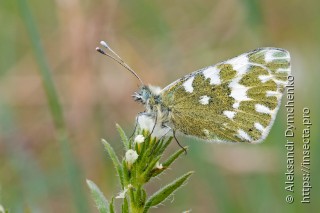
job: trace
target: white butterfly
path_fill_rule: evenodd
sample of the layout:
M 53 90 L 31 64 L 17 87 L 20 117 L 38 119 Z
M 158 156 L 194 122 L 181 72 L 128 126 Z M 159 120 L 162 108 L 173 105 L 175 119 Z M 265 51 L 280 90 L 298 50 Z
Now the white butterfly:
M 135 100 L 143 104 L 146 110 L 138 115 L 137 120 L 140 128 L 147 129 L 156 137 L 160 137 L 169 133 L 175 134 L 177 132 L 196 137 L 206 141 L 215 142 L 241 142 L 258 143 L 265 139 L 268 134 L 277 114 L 284 89 L 287 84 L 287 79 L 290 74 L 290 56 L 289 52 L 283 49 L 269 47 L 257 49 L 243 54 L 236 57 L 191 73 L 175 81 L 163 89 L 152 86 L 146 86 L 139 77 L 105 42 L 101 42 L 102 45 L 114 54 L 117 58 L 114 57 L 97 48 L 99 52 L 112 58 L 121 64 L 136 76 L 140 81 L 142 85 L 139 90 L 133 96 Z

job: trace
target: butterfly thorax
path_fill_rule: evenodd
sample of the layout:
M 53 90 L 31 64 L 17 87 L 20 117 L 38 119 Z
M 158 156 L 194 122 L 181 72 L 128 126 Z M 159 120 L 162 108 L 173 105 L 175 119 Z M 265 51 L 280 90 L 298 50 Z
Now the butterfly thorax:
M 135 92 L 133 96 L 134 100 L 143 104 L 146 110 L 145 113 L 146 114 L 152 118 L 157 120 L 157 123 L 165 123 L 170 119 L 169 115 L 170 110 L 169 107 L 164 105 L 162 101 L 161 90 L 159 87 L 149 86 L 144 85 L 136 92 Z

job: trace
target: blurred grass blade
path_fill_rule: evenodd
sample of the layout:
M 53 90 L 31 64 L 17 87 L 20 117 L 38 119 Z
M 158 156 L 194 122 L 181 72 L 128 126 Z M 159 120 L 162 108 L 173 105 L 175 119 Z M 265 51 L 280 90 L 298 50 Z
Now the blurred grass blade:
M 125 133 L 119 124 L 116 124 L 116 127 L 118 131 L 122 141 L 126 150 L 130 149 L 129 148 L 129 140 Z
M 18 0 L 22 17 L 25 23 L 29 36 L 31 40 L 31 44 L 35 55 L 36 61 L 39 67 L 39 71 L 41 76 L 43 85 L 46 93 L 47 98 L 54 122 L 55 126 L 59 130 L 65 129 L 65 123 L 62 110 L 55 87 L 51 74 L 51 70 L 47 62 L 45 55 L 44 50 L 41 43 L 41 39 L 37 29 L 28 4 L 25 0 Z
M 89 180 L 87 180 L 87 183 L 91 191 L 92 196 L 100 213 L 110 213 L 109 207 L 109 203 L 103 194 L 96 185 L 95 183 Z
M 146 204 L 144 211 L 144 213 L 147 213 L 150 207 L 156 206 L 162 202 L 175 192 L 176 190 L 184 184 L 193 173 L 192 171 L 187 173 L 182 176 L 158 191 L 149 198 Z
M 108 151 L 109 155 L 111 158 L 115 167 L 120 178 L 122 189 L 124 189 L 124 188 L 123 171 L 121 167 L 120 161 L 119 160 L 110 144 L 106 141 L 107 140 L 102 139 L 102 142 L 105 147 L 106 150 Z
M 41 40 L 34 20 L 30 9 L 28 4 L 26 0 L 18 0 L 18 3 L 21 15 L 24 22 L 31 41 L 31 45 L 33 49 L 37 63 L 39 67 L 39 71 L 45 91 L 48 102 L 49 107 L 51 112 L 55 127 L 58 139 L 62 153 L 62 157 L 64 162 L 65 170 L 67 171 L 69 184 L 71 185 L 73 196 L 77 210 L 77 212 L 88 212 L 88 206 L 87 202 L 86 197 L 82 188 L 82 180 L 79 168 L 75 161 L 74 157 L 71 152 L 70 144 L 62 109 L 58 97 L 55 87 L 54 83 L 51 76 L 51 71 L 47 62 L 43 48 L 41 44 Z

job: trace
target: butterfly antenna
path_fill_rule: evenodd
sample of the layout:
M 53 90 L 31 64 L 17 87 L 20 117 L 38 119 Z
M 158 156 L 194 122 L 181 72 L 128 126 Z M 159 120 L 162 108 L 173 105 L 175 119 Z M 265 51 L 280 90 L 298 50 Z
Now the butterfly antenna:
M 128 66 L 116 52 L 112 50 L 110 46 L 104 41 L 101 41 L 100 44 L 105 48 L 110 51 L 113 55 L 111 55 L 108 53 L 102 50 L 101 48 L 97 47 L 96 46 L 96 51 L 97 51 L 102 54 L 112 59 L 121 65 L 134 75 L 140 82 L 143 86 L 144 84 L 141 79 L 133 69 Z

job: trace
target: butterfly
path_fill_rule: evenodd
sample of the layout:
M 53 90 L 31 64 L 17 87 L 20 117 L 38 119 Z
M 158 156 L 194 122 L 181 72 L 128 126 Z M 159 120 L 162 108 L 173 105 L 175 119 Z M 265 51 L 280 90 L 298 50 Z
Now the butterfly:
M 98 48 L 99 52 L 112 58 L 125 67 L 139 79 L 142 85 L 138 91 L 133 94 L 134 100 L 144 105 L 145 111 L 137 115 L 137 123 L 140 128 L 149 130 L 156 138 L 169 134 L 181 133 L 188 136 L 192 136 L 208 142 L 239 142 L 258 143 L 264 140 L 268 134 L 274 122 L 291 70 L 289 52 L 283 49 L 270 47 L 260 48 L 191 73 L 175 81 L 162 89 L 158 87 L 143 84 L 138 75 L 104 42 L 100 42 L 103 46 L 112 52 L 116 58 Z

